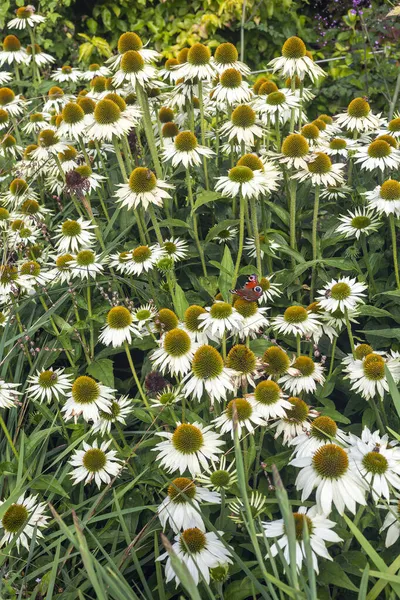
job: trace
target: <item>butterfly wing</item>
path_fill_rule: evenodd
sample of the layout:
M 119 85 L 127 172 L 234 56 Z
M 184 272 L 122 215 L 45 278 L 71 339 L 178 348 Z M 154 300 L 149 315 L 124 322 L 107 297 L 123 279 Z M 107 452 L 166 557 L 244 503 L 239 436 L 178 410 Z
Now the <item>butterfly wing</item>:
M 238 296 L 243 299 L 249 302 L 255 302 L 261 297 L 263 292 L 261 286 L 255 286 L 255 288 L 253 289 L 248 289 L 244 288 L 236 290 L 230 290 L 231 293 Z

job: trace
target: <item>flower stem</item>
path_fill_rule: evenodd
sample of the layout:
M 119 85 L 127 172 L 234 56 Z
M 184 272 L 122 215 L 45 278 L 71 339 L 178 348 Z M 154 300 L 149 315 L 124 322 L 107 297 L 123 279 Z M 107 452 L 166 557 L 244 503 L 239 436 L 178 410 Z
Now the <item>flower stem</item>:
M 134 380 L 138 389 L 140 395 L 146 407 L 149 408 L 149 404 L 145 394 L 143 390 L 136 372 L 132 359 L 128 343 L 125 340 L 124 345 L 124 346 L 128 360 Z
M 120 170 L 124 183 L 126 182 L 128 178 L 126 170 L 121 151 L 119 145 L 118 140 L 119 139 L 114 136 L 113 137 L 113 143 L 116 155 Z
M 159 179 L 162 179 L 162 168 L 159 159 L 153 132 L 151 117 L 147 94 L 140 85 L 136 85 L 136 94 L 138 98 L 142 111 L 143 115 L 143 120 L 145 131 L 146 137 L 153 162 L 155 168 L 156 174 Z
M 352 332 L 351 325 L 348 314 L 348 311 L 346 307 L 344 312 L 345 314 L 346 323 L 351 350 L 354 357 L 355 356 L 354 341 Z
M 301 338 L 300 334 L 297 334 L 296 337 L 297 357 L 301 356 Z
M 189 169 L 187 167 L 186 172 L 186 176 L 187 188 L 188 196 L 192 213 L 193 231 L 196 244 L 199 254 L 202 266 L 204 276 L 206 277 L 208 276 L 207 271 L 204 254 L 203 248 L 200 242 L 197 225 L 197 216 L 193 209 L 194 209 L 193 190 L 192 192 L 191 178 Z
M 0 425 L 11 448 L 11 449 L 17 460 L 19 460 L 19 456 L 11 437 L 7 427 L 2 417 L 0 415 Z
M 330 377 L 333 371 L 334 366 L 334 362 L 336 349 L 337 341 L 337 337 L 335 336 L 332 344 L 331 359 L 330 363 L 330 367 L 328 375 L 328 379 Z
M 237 258 L 235 266 L 233 278 L 232 283 L 232 288 L 234 288 L 237 280 L 240 267 L 243 250 L 244 242 L 244 230 L 245 212 L 244 199 L 241 193 L 240 198 L 240 203 L 239 226 L 239 244 Z
M 31 54 L 32 66 L 33 80 L 34 86 L 36 83 L 36 78 L 39 84 L 41 82 L 41 78 L 40 73 L 35 61 L 36 52 L 35 45 L 35 41 L 33 28 L 29 27 L 28 26 L 31 44 Z
M 317 232 L 318 222 L 319 202 L 319 198 L 320 190 L 319 185 L 316 185 L 315 190 L 314 206 L 312 228 L 312 257 L 313 261 L 317 261 L 318 251 L 318 247 Z M 313 265 L 312 270 L 312 275 L 310 297 L 310 301 L 312 302 L 314 298 L 316 279 L 316 265 Z
M 157 219 L 153 205 L 150 203 L 148 207 L 148 211 L 155 231 L 158 243 L 161 245 L 163 244 L 163 239 L 159 225 Z
M 295 180 L 290 180 L 289 183 L 290 208 L 290 245 L 291 249 L 296 250 L 296 198 L 297 186 Z
M 256 261 L 257 269 L 259 277 L 263 276 L 262 275 L 262 269 L 261 252 L 259 231 L 258 227 L 257 212 L 257 208 L 254 196 L 250 200 L 250 204 L 252 225 L 253 233 L 255 241 L 256 253 Z
M 277 152 L 279 153 L 281 149 L 281 139 L 280 130 L 279 115 L 280 114 L 276 113 L 275 120 L 276 144 L 277 148 Z
M 292 133 L 294 132 L 295 122 L 296 113 L 296 109 L 294 106 L 291 111 L 290 129 L 290 133 Z M 294 75 L 291 80 L 291 90 L 294 95 L 295 89 L 295 87 L 296 79 Z
M 368 275 L 369 283 L 372 289 L 373 294 L 377 293 L 376 292 L 376 286 L 373 274 L 371 265 L 369 259 L 368 248 L 367 250 L 366 236 L 363 234 L 361 234 L 361 243 L 363 254 L 365 264 L 367 269 Z
M 203 84 L 201 80 L 198 81 L 199 101 L 200 114 L 201 138 L 201 142 L 204 147 L 206 145 L 205 134 L 205 126 L 206 124 L 204 116 L 204 109 L 203 88 Z M 208 173 L 207 160 L 206 156 L 203 156 L 203 164 L 206 190 L 208 191 L 209 189 Z
M 390 229 L 391 229 L 392 243 L 393 258 L 395 274 L 396 280 L 397 288 L 400 289 L 400 281 L 398 264 L 397 247 L 397 243 L 395 226 L 394 215 L 390 213 L 389 217 Z
M 89 284 L 87 287 L 87 296 L 88 314 L 90 322 L 90 355 L 93 360 L 94 357 L 94 336 L 92 314 L 91 290 L 91 286 Z

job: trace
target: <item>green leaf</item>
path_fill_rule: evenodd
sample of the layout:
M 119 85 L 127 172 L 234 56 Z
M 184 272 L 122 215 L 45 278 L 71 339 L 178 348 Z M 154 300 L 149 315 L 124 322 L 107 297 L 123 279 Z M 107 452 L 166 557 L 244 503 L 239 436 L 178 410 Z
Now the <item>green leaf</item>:
M 221 198 L 221 194 L 217 192 L 213 191 L 208 191 L 204 190 L 198 194 L 197 195 L 195 203 L 191 212 L 191 214 L 192 214 L 197 211 L 200 207 L 211 202 L 213 202 Z
M 396 318 L 388 311 L 374 306 L 368 305 L 364 305 L 362 304 L 358 306 L 358 311 L 360 315 L 366 316 L 377 317 L 375 318 L 384 317 Z
M 113 388 L 114 386 L 113 361 L 104 357 L 93 362 L 87 367 L 86 372 L 91 376 L 98 380 L 105 385 Z
M 180 319 L 183 320 L 185 311 L 190 306 L 187 300 L 184 292 L 177 282 L 175 285 L 174 303 L 174 307 L 177 314 Z
M 187 229 L 191 229 L 191 225 L 188 223 L 179 219 L 172 218 L 170 219 L 166 219 L 159 222 L 158 221 L 158 225 L 161 227 L 181 227 Z M 150 227 L 149 230 L 153 229 L 153 227 Z
M 282 221 L 286 226 L 289 226 L 290 218 L 289 213 L 284 208 L 277 204 L 273 202 L 269 201 L 265 201 L 265 204 L 270 207 L 270 208 Z
M 319 583 L 332 584 L 337 586 L 354 592 L 358 592 L 358 587 L 355 585 L 353 583 L 348 576 L 339 565 L 335 562 L 329 562 L 325 561 L 321 566 L 321 569 L 318 577 Z
M 385 372 L 388 383 L 390 395 L 391 395 L 395 408 L 399 417 L 400 417 L 400 393 L 391 373 L 386 364 L 385 366 Z
M 221 270 L 218 281 L 219 288 L 223 297 L 225 301 L 229 301 L 229 291 L 232 285 L 232 279 L 234 271 L 234 265 L 228 245 L 225 245 L 224 252 L 221 264 Z
M 359 332 L 365 333 L 367 337 L 368 336 L 375 336 L 383 338 L 396 339 L 400 342 L 400 328 L 394 328 L 390 329 L 378 329 L 368 330 L 370 329 L 359 330 Z
M 69 497 L 69 495 L 63 488 L 56 478 L 51 475 L 41 475 L 40 478 L 32 482 L 30 485 L 31 488 L 38 491 L 42 491 L 51 492 L 60 496 Z
M 304 263 L 306 262 L 303 256 L 298 252 L 292 249 L 288 246 L 282 246 L 284 245 L 280 246 L 278 251 L 281 253 L 286 254 L 292 257 L 299 263 Z

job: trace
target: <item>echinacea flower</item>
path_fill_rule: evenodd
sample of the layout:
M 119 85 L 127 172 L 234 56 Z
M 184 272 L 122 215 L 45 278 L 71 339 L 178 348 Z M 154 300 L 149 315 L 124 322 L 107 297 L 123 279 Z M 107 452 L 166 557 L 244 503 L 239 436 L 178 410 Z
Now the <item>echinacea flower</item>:
M 274 72 L 279 71 L 282 77 L 291 77 L 298 76 L 302 81 L 307 74 L 314 83 L 320 77 L 326 75 L 324 71 L 308 56 L 305 44 L 299 37 L 293 36 L 286 40 L 282 48 L 282 56 L 275 58 L 268 63 L 272 68 Z
M 221 445 L 223 447 L 224 442 L 217 433 L 212 430 L 212 425 L 204 426 L 196 422 L 192 424 L 188 423 L 178 423 L 174 432 L 157 432 L 156 435 L 166 439 L 158 443 L 152 450 L 158 452 L 157 458 L 160 462 L 160 466 L 170 473 L 177 471 L 182 475 L 187 469 L 193 477 L 207 467 L 210 460 L 217 460 L 218 455 L 222 453 Z
M 346 112 L 336 116 L 336 123 L 349 131 L 366 132 L 375 130 L 380 124 L 380 115 L 374 115 L 371 110 L 369 103 L 363 98 L 359 97 L 352 100 L 349 105 Z
M 351 382 L 351 389 L 359 393 L 367 400 L 376 396 L 383 398 L 384 394 L 389 391 L 389 385 L 386 376 L 385 367 L 388 369 L 396 383 L 400 380 L 400 356 L 396 353 L 386 356 L 372 352 L 368 354 L 361 360 L 355 359 L 346 369 L 348 373 L 347 377 Z
M 7 22 L 7 27 L 10 29 L 15 29 L 22 30 L 28 27 L 33 28 L 37 25 L 42 23 L 46 20 L 44 16 L 35 13 L 35 9 L 31 4 L 26 6 L 22 6 L 16 9 L 15 13 L 16 17 Z
M 159 368 L 162 373 L 168 372 L 172 375 L 185 375 L 190 369 L 193 357 L 198 345 L 194 340 L 191 335 L 182 329 L 175 328 L 165 333 L 160 342 L 160 347 L 153 352 L 151 359 L 155 368 Z
M 385 214 L 386 215 L 394 214 L 396 216 L 400 216 L 400 182 L 394 179 L 389 179 L 377 186 L 373 190 L 364 193 L 365 196 L 368 202 L 369 207 L 376 210 L 379 215 Z
M 199 43 L 195 43 L 189 50 L 187 56 L 187 61 L 175 67 L 180 78 L 184 80 L 192 80 L 196 79 L 202 81 L 210 81 L 216 73 L 214 64 L 211 60 L 211 52 L 209 47 Z
M 74 67 L 68 65 L 64 65 L 64 66 L 55 70 L 52 74 L 51 78 L 55 81 L 59 83 L 70 82 L 77 83 L 81 77 L 82 74 L 80 70 Z
M 154 67 L 148 64 L 140 53 L 134 50 L 129 50 L 121 56 L 118 70 L 113 77 L 113 82 L 116 87 L 119 87 L 124 84 L 129 84 L 134 89 L 138 86 L 143 88 L 151 82 L 156 76 L 156 71 Z
M 258 413 L 265 419 L 273 419 L 286 417 L 288 411 L 292 409 L 293 405 L 289 402 L 288 397 L 281 389 L 277 383 L 270 379 L 259 382 L 252 393 L 245 396 L 252 400 L 256 405 Z
M 310 181 L 314 186 L 318 185 L 329 186 L 336 185 L 343 182 L 343 165 L 339 163 L 332 164 L 330 157 L 326 154 L 322 152 L 318 152 L 308 161 L 306 168 L 300 170 L 292 175 L 292 179 L 296 179 L 301 182 L 306 181 Z
M 140 37 L 134 32 L 126 32 L 119 36 L 117 47 L 118 51 L 118 55 L 110 57 L 106 62 L 113 70 L 117 69 L 121 63 L 122 57 L 127 51 L 134 51 L 139 53 L 146 63 L 151 62 L 158 59 L 160 55 L 157 51 L 149 49 L 143 46 L 143 43 Z
M 286 445 L 293 439 L 299 435 L 310 430 L 311 428 L 311 419 L 319 415 L 315 410 L 310 409 L 306 402 L 297 397 L 289 397 L 287 401 L 291 404 L 291 408 L 286 410 L 286 415 L 277 421 L 272 427 L 276 428 L 275 438 L 276 438 L 283 434 L 283 444 Z
M 138 337 L 142 337 L 136 324 L 132 313 L 125 306 L 115 306 L 109 310 L 106 317 L 107 323 L 103 328 L 99 336 L 99 341 L 107 346 L 120 347 L 126 342 L 130 344 L 132 340 L 132 336 Z
M 125 418 L 132 412 L 132 400 L 127 396 L 122 396 L 117 399 L 113 399 L 110 408 L 110 412 L 99 411 L 99 420 L 94 422 L 92 427 L 92 431 L 94 434 L 98 432 L 103 436 L 110 432 L 113 424 L 115 423 L 125 425 L 126 423 Z
M 0 547 L 7 545 L 15 539 L 18 551 L 21 545 L 28 551 L 30 550 L 30 545 L 33 538 L 37 540 L 43 538 L 43 534 L 41 530 L 46 526 L 50 517 L 45 515 L 46 506 L 46 502 L 38 502 L 38 496 L 26 495 L 23 493 L 15 503 L 11 504 L 3 514 L 1 522 L 1 528 L 3 531 L 3 535 L 0 541 Z M 0 506 L 5 502 L 0 501 Z
M 199 325 L 206 334 L 210 333 L 212 337 L 222 338 L 222 336 L 237 332 L 241 329 L 243 322 L 243 318 L 237 310 L 229 303 L 221 301 L 216 301 L 211 307 L 207 307 L 205 312 L 198 316 Z
M 97 103 L 93 114 L 93 122 L 88 126 L 87 135 L 92 139 L 101 141 L 102 140 L 110 141 L 114 138 L 120 138 L 126 135 L 135 124 L 135 122 L 125 111 L 121 111 L 117 104 L 111 100 L 104 98 Z
M 211 61 L 217 72 L 222 73 L 228 69 L 234 69 L 239 71 L 242 75 L 246 75 L 250 74 L 250 69 L 246 64 L 238 60 L 239 56 L 236 47 L 232 44 L 228 42 L 225 42 L 218 45 L 212 58 Z
M 234 303 L 234 307 L 236 310 L 243 318 L 242 326 L 239 332 L 239 338 L 243 340 L 249 337 L 255 339 L 259 333 L 269 325 L 268 319 L 266 317 L 266 312 L 270 309 L 265 307 L 260 307 L 257 302 L 250 302 L 242 298 L 237 298 Z
M 157 178 L 153 172 L 147 168 L 143 167 L 137 167 L 132 171 L 127 184 L 119 184 L 119 188 L 115 194 L 122 206 L 126 206 L 129 209 L 134 209 L 141 205 L 146 210 L 151 203 L 157 206 L 162 206 L 165 199 L 172 198 L 167 190 L 174 187 L 170 184 Z
M 322 365 L 318 363 L 314 363 L 310 357 L 306 356 L 297 356 L 289 368 L 286 374 L 281 377 L 278 381 L 286 391 L 287 390 L 292 394 L 298 395 L 304 392 L 311 393 L 315 392 L 317 383 L 321 385 L 325 382 L 325 378 L 323 374 L 324 369 Z
M 215 462 L 211 460 L 211 465 L 204 470 L 203 473 L 197 475 L 196 480 L 206 487 L 216 491 L 227 490 L 231 488 L 237 481 L 237 472 L 235 468 L 235 460 L 232 460 L 228 465 L 227 462 L 226 455 L 223 455 L 220 461 Z
M 65 414 L 64 418 L 67 421 L 74 417 L 76 423 L 78 418 L 82 414 L 84 421 L 98 421 L 99 417 L 99 411 L 107 412 L 111 412 L 111 405 L 114 398 L 114 394 L 115 390 L 97 382 L 91 377 L 84 375 L 77 378 L 74 382 L 71 390 L 68 394 L 66 403 L 61 409 Z
M 58 250 L 62 252 L 66 252 L 70 251 L 75 252 L 79 251 L 83 247 L 88 247 L 93 244 L 95 237 L 91 230 L 95 227 L 90 221 L 87 221 L 80 217 L 76 220 L 69 219 L 60 224 L 58 228 L 59 233 L 55 237 Z
M 18 383 L 14 383 L 6 382 L 2 379 L 0 379 L 0 408 L 10 408 L 15 406 L 15 403 L 19 396 L 23 394 L 16 389 L 21 385 Z
M 3 49 L 0 53 L 0 67 L 6 64 L 11 65 L 15 63 L 18 65 L 26 64 L 27 60 L 27 55 L 26 51 L 22 46 L 20 40 L 15 35 L 9 35 L 4 38 L 3 43 Z
M 299 457 L 313 455 L 316 450 L 328 443 L 336 443 L 347 446 L 347 437 L 337 426 L 337 425 L 333 419 L 327 416 L 322 415 L 317 417 L 311 422 L 310 431 L 305 431 L 294 438 L 289 442 L 289 446 L 294 446 L 294 456 Z
M 215 186 L 215 190 L 220 192 L 224 197 L 237 197 L 240 195 L 244 198 L 257 198 L 272 191 L 268 180 L 261 171 L 253 171 L 249 167 L 243 166 L 235 166 L 228 171 L 228 176 L 219 177 Z
M 222 357 L 216 349 L 209 345 L 202 345 L 196 351 L 193 357 L 191 369 L 183 379 L 183 392 L 191 396 L 192 395 L 200 401 L 205 391 L 210 398 L 212 404 L 214 400 L 225 399 L 227 392 L 234 392 L 234 386 L 232 383 L 232 377 L 237 373 L 229 368 L 225 367 Z
M 220 132 L 222 136 L 227 137 L 229 142 L 234 142 L 243 143 L 249 146 L 253 146 L 255 143 L 255 138 L 261 138 L 263 134 L 263 129 L 262 124 L 257 121 L 257 114 L 253 108 L 246 104 L 241 104 L 234 109 L 229 120 L 221 127 Z
M 121 472 L 121 462 L 116 456 L 116 450 L 107 450 L 112 441 L 102 442 L 100 448 L 96 439 L 91 445 L 83 441 L 83 450 L 76 450 L 69 462 L 74 469 L 69 473 L 75 485 L 83 480 L 85 486 L 94 480 L 99 490 L 102 483 L 109 484 L 112 478 L 116 477 Z
M 33 400 L 41 402 L 45 401 L 49 403 L 53 400 L 59 401 L 60 397 L 64 397 L 66 393 L 70 391 L 72 386 L 71 375 L 64 373 L 64 369 L 60 368 L 56 369 L 49 367 L 49 369 L 37 370 L 36 374 L 28 377 L 28 384 L 26 392 Z
M 360 165 L 361 170 L 373 171 L 378 169 L 383 172 L 387 169 L 394 170 L 398 168 L 400 163 L 400 152 L 392 147 L 388 142 L 382 139 L 377 139 L 372 142 L 366 147 L 359 147 L 355 154 L 355 163 Z
M 157 244 L 150 246 L 137 246 L 131 253 L 130 261 L 126 263 L 126 272 L 129 274 L 139 275 L 143 272 L 147 272 L 152 269 L 157 262 L 165 255 L 164 250 Z
M 357 208 L 353 211 L 349 211 L 348 215 L 339 216 L 340 225 L 335 229 L 339 233 L 343 233 L 347 237 L 354 237 L 358 240 L 362 234 L 367 235 L 376 231 L 380 225 L 380 221 L 372 210 L 367 208 Z
M 190 166 L 200 166 L 203 157 L 210 157 L 214 155 L 214 151 L 205 146 L 199 145 L 196 136 L 190 131 L 182 131 L 175 138 L 173 144 L 169 144 L 163 151 L 162 155 L 165 162 L 171 160 L 173 168 L 182 164 L 187 168 Z
M 321 307 L 332 313 L 339 309 L 340 311 L 345 312 L 345 310 L 353 310 L 356 308 L 357 304 L 364 303 L 365 290 L 368 288 L 365 284 L 357 282 L 356 278 L 342 277 L 337 280 L 334 279 L 325 285 L 324 288 L 317 292 L 322 295 L 316 298 Z
M 250 434 L 254 434 L 256 426 L 266 426 L 266 422 L 259 413 L 257 405 L 250 400 L 245 398 L 235 398 L 228 403 L 224 411 L 216 418 L 213 421 L 222 434 L 229 433 L 234 439 L 236 429 L 239 439 L 246 431 Z
M 225 102 L 229 105 L 248 102 L 250 99 L 252 94 L 247 83 L 243 82 L 242 75 L 238 69 L 230 68 L 223 71 L 220 75 L 218 84 L 213 90 L 213 100 L 217 102 Z
M 272 325 L 275 330 L 285 335 L 289 334 L 297 336 L 310 336 L 317 331 L 320 325 L 317 315 L 300 306 L 291 306 L 286 309 L 283 315 L 278 315 L 272 319 Z

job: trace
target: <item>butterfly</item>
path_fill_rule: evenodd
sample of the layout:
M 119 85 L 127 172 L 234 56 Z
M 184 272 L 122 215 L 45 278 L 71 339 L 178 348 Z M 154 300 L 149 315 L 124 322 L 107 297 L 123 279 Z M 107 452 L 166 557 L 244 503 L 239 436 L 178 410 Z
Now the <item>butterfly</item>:
M 247 281 L 243 288 L 238 289 L 234 290 L 230 290 L 230 293 L 236 295 L 245 300 L 249 302 L 255 302 L 261 297 L 263 293 L 263 289 L 259 284 L 257 276 L 254 274 L 249 276 Z

